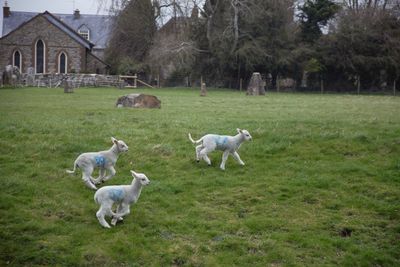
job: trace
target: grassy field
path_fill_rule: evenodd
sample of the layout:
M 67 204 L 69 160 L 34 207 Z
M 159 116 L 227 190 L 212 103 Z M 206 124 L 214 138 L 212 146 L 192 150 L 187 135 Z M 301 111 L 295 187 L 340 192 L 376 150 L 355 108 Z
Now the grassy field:
M 78 89 L 72 94 L 64 94 L 61 89 L 0 89 L 0 226 L 0 266 L 77 266 L 82 265 L 107 266 L 400 266 L 400 98 L 384 96 L 322 95 L 304 94 L 269 94 L 264 97 L 247 97 L 242 93 L 225 90 L 210 90 L 207 97 L 199 97 L 199 91 L 191 89 L 126 90 L 110 89 Z M 130 169 L 146 173 L 152 183 L 143 190 L 139 201 L 122 223 L 111 229 L 102 229 L 95 215 L 98 207 L 93 200 L 93 192 L 84 186 L 80 175 L 69 175 L 64 171 L 71 168 L 76 157 L 83 152 L 103 150 L 111 146 L 110 136 L 124 140 L 131 149 L 118 159 L 116 176 L 105 185 L 131 183 Z M 243 144 L 239 152 L 246 166 L 239 166 L 230 156 L 225 171 L 220 171 L 221 152 L 211 154 L 212 166 L 195 162 L 194 147 L 186 136 L 190 131 L 195 139 L 206 133 L 235 134 L 238 127 L 250 130 L 254 141 Z M 157 95 L 162 100 L 162 108 L 156 110 L 116 109 L 114 104 L 118 96 L 134 92 L 143 92 Z

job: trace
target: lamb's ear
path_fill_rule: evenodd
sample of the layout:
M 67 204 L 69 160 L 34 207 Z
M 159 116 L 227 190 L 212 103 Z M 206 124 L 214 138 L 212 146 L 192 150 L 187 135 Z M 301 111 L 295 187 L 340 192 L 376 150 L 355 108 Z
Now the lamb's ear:
M 242 130 L 238 128 L 236 129 L 238 133 L 242 134 Z
M 112 137 L 111 138 L 112 142 L 115 144 L 119 143 L 118 142 L 118 140 L 116 138 Z
M 137 173 L 132 170 L 130 170 L 130 171 L 132 175 L 132 176 L 136 178 L 137 177 Z

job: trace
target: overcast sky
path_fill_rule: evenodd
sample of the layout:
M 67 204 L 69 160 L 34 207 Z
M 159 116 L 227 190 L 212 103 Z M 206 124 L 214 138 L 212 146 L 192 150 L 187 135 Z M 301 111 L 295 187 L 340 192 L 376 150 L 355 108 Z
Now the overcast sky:
M 99 0 L 7 0 L 9 6 L 11 11 L 43 12 L 47 10 L 52 13 L 72 14 L 74 9 L 79 9 L 82 14 L 107 14 L 107 11 L 105 7 L 100 8 L 98 4 Z M 1 9 L 0 16 L 0 36 L 1 34 L 3 18 L 3 11 L 2 7 L 4 6 L 5 0 L 0 0 Z
M 97 14 L 98 10 L 98 0 L 8 0 L 8 5 L 11 10 L 20 11 L 43 12 L 47 10 L 52 13 L 65 13 L 63 14 L 72 13 L 73 9 L 78 9 L 84 14 Z M 4 5 L 5 0 L 0 0 L 1 6 L 5 6 Z M 99 12 L 103 14 L 106 12 L 104 9 Z

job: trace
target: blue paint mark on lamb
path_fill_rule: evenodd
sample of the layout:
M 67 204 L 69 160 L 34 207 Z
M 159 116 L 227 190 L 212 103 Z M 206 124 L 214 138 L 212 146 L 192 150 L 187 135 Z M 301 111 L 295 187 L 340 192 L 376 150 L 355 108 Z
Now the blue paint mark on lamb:
M 228 142 L 228 137 L 226 136 L 217 136 L 215 139 L 217 146 L 219 146 L 226 145 Z
M 113 201 L 117 202 L 121 201 L 124 197 L 124 191 L 121 189 L 113 189 L 109 191 L 109 196 Z
M 98 166 L 102 166 L 102 168 L 105 164 L 106 160 L 104 156 L 95 156 L 96 165 Z

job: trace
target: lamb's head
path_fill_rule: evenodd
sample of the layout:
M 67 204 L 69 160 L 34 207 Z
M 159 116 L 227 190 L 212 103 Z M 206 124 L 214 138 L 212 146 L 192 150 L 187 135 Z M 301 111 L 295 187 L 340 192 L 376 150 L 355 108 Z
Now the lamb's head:
M 248 141 L 250 140 L 251 142 L 252 138 L 252 137 L 248 131 L 244 129 L 241 129 L 237 128 L 237 132 L 242 135 L 242 138 L 243 136 L 244 140 Z
M 115 139 L 114 137 L 111 137 L 112 142 L 117 146 L 119 152 L 124 152 L 128 151 L 128 147 L 125 143 L 124 141 Z
M 134 178 L 135 178 L 132 182 L 132 183 L 137 179 L 141 184 L 142 185 L 144 186 L 149 184 L 150 182 L 150 181 L 145 174 L 141 173 L 137 173 L 132 170 L 131 169 L 131 173 Z

